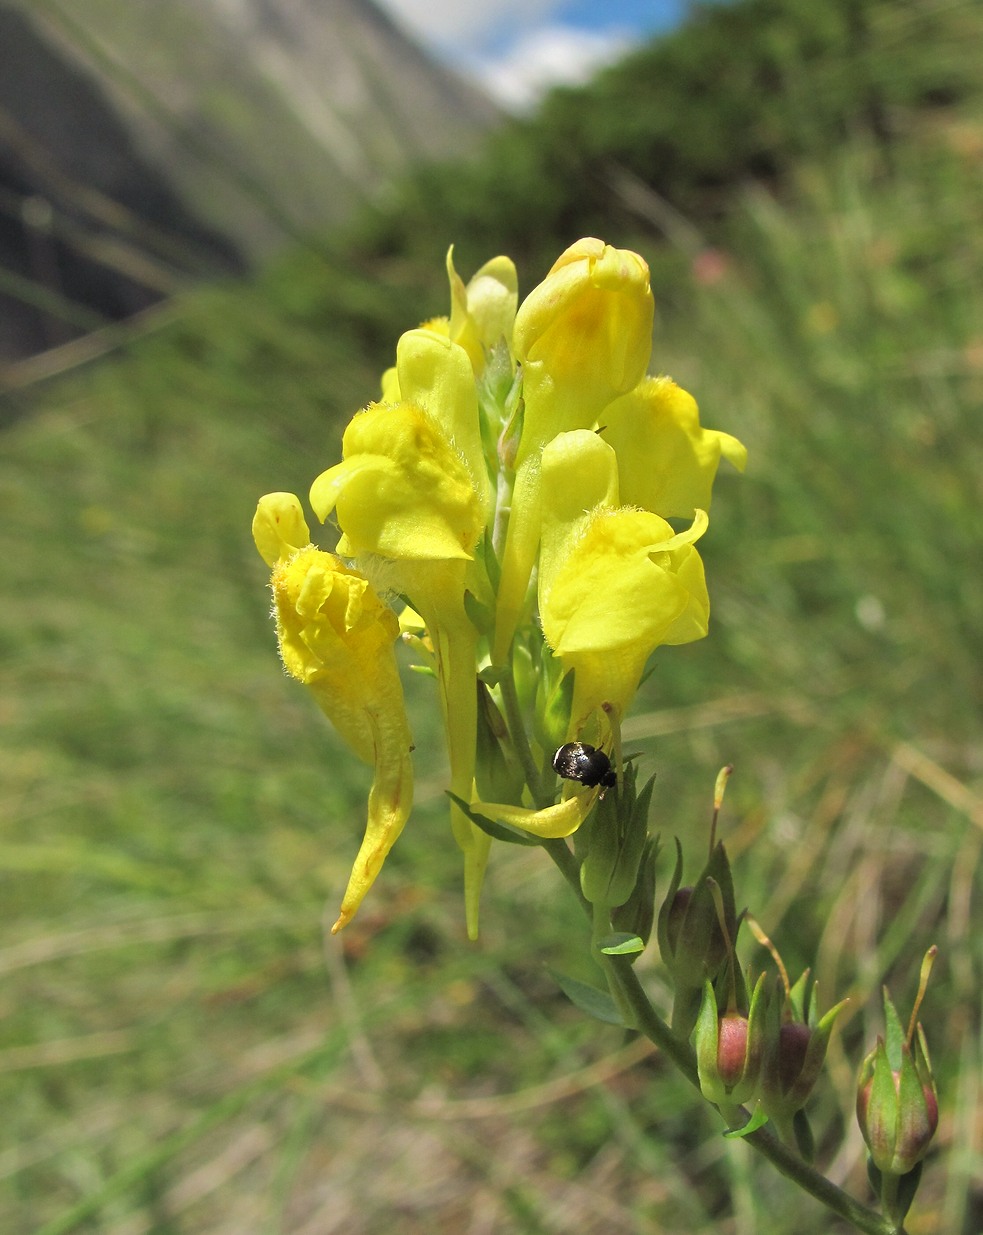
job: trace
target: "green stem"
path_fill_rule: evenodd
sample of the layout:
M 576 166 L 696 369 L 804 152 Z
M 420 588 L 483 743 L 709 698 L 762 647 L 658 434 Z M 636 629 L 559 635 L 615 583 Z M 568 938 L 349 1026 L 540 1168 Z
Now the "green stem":
M 608 958 L 601 952 L 600 944 L 605 937 L 611 934 L 612 928 L 610 907 L 602 903 L 591 905 L 592 914 L 591 952 L 603 972 L 611 996 L 621 1015 L 624 1025 L 634 1028 L 634 1010 L 627 1002 L 621 985 L 612 969 L 606 962 Z
M 779 1141 L 768 1127 L 764 1126 L 742 1138 L 787 1177 L 829 1209 L 869 1235 L 902 1235 L 901 1229 L 891 1221 L 856 1201 L 804 1161 L 799 1155 Z M 639 980 L 629 957 L 600 954 L 600 958 L 612 980 L 622 993 L 618 1003 L 627 1005 L 634 1025 L 672 1061 L 680 1072 L 696 1089 L 700 1088 L 695 1054 L 689 1044 L 675 1036 L 667 1023 L 655 1012 Z M 546 841 L 544 847 L 576 893 L 582 905 L 593 921 L 592 908 L 580 889 L 578 863 L 564 841 Z M 732 1129 L 742 1127 L 750 1117 L 745 1108 L 738 1107 L 722 1116 Z
M 552 799 L 545 796 L 543 788 L 543 773 L 533 757 L 526 730 L 510 661 L 500 676 L 499 685 L 505 710 L 505 718 L 513 746 L 522 767 L 527 785 L 534 798 L 537 808 L 541 809 L 550 804 Z
M 564 839 L 544 839 L 541 844 L 559 870 L 574 893 L 589 920 L 593 919 L 593 910 L 591 904 L 584 895 L 580 884 L 579 863 Z
M 862 1205 L 808 1164 L 795 1152 L 782 1143 L 768 1127 L 764 1126 L 742 1138 L 766 1158 L 783 1174 L 831 1210 L 870 1235 L 898 1235 L 898 1229 L 894 1223 Z M 653 1009 L 633 969 L 630 957 L 605 955 L 604 959 L 613 971 L 641 1031 L 668 1056 L 691 1084 L 700 1088 L 695 1056 L 689 1045 L 680 1041 Z M 732 1129 L 743 1127 L 751 1114 L 742 1106 L 720 1113 Z

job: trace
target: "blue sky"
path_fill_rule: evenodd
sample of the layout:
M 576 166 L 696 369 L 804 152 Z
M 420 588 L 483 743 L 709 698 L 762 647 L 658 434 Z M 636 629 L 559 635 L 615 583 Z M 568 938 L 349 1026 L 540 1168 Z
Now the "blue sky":
M 688 0 L 376 0 L 422 43 L 464 73 L 474 74 L 502 104 L 517 111 L 529 106 L 552 84 L 584 81 L 594 69 L 617 58 L 636 42 L 677 25 L 688 6 Z

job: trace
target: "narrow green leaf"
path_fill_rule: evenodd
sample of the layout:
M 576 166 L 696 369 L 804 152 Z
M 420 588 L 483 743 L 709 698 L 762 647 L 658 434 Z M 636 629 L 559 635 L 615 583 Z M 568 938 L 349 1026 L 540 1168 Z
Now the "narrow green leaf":
M 551 975 L 572 1003 L 583 1012 L 605 1023 L 626 1027 L 620 1011 L 609 993 L 566 975 L 550 970 Z
M 599 943 L 599 950 L 606 955 L 627 955 L 639 953 L 644 950 L 645 943 L 637 934 L 618 932 L 605 937 Z
M 741 1128 L 728 1130 L 723 1135 L 730 1139 L 741 1138 L 746 1136 L 763 1126 L 768 1122 L 768 1117 L 763 1111 L 759 1102 L 749 1120 Z

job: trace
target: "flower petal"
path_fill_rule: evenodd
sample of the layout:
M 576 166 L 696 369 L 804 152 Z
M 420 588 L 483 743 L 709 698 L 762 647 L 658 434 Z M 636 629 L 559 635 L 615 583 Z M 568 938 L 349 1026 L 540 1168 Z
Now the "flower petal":
M 476 801 L 471 804 L 472 812 L 545 838 L 557 838 L 569 836 L 579 828 L 596 802 L 600 792 L 599 787 L 590 790 L 576 792 L 552 806 L 539 810 L 506 804 Z
M 267 565 L 272 567 L 281 558 L 285 557 L 310 544 L 311 538 L 299 499 L 291 493 L 278 492 L 266 495 L 259 500 L 252 524 L 253 537 L 257 548 Z
M 490 486 L 482 448 L 477 395 L 472 367 L 465 350 L 449 340 L 423 330 L 405 332 L 397 346 L 397 373 L 401 398 L 425 410 L 442 429 L 447 440 L 463 459 L 469 472 L 484 519 L 489 505 Z
M 701 561 L 691 543 L 706 529 L 706 515 L 702 512 L 689 530 L 676 534 L 667 522 L 650 512 L 621 507 L 612 511 L 597 508 L 583 523 L 581 534 L 570 543 L 565 557 L 551 564 L 551 572 L 540 582 L 541 616 L 545 639 L 566 667 L 576 670 L 571 723 L 574 731 L 603 703 L 611 704 L 623 715 L 634 694 L 649 655 L 661 644 L 686 642 L 706 635 L 709 606 Z
M 412 743 L 393 646 L 399 630 L 395 614 L 381 601 L 368 581 L 334 556 L 310 546 L 276 563 L 271 580 L 281 655 L 287 672 L 305 684 L 354 754 L 375 768 L 365 833 L 335 927 L 339 930 L 354 914 L 407 820 L 412 804 L 413 781 L 410 754 Z
M 416 404 L 405 402 L 395 405 L 373 404 L 352 419 L 343 438 L 344 461 L 321 474 L 312 485 L 309 501 L 322 523 L 334 509 L 345 536 L 345 551 L 353 556 L 376 554 L 387 558 L 433 560 L 470 559 L 485 524 L 481 504 L 469 467 L 433 418 Z
M 692 517 L 695 509 L 709 509 L 712 485 L 722 456 L 743 472 L 748 454 L 742 443 L 727 433 L 701 428 L 697 404 L 690 394 L 666 377 L 648 378 L 631 391 L 605 407 L 602 418 L 604 439 L 617 451 L 621 497 L 626 504 L 638 505 L 663 516 Z

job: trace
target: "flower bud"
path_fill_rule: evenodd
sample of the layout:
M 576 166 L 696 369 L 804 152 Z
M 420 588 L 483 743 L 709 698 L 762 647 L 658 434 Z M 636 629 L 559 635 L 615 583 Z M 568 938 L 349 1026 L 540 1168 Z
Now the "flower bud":
M 624 905 L 630 898 L 637 884 L 641 862 L 647 839 L 647 818 L 654 780 L 650 779 L 637 795 L 635 787 L 635 769 L 628 763 L 622 770 L 621 784 L 618 792 L 606 794 L 598 803 L 589 835 L 588 847 L 581 864 L 581 888 L 588 901 L 611 908 Z
M 724 911 L 724 921 L 730 941 L 736 939 L 738 924 L 735 908 L 733 884 L 727 857 L 722 842 L 716 846 L 705 868 L 693 887 L 680 887 L 682 870 L 682 851 L 677 837 L 677 862 L 668 893 L 659 912 L 658 936 L 661 955 L 673 981 L 675 992 L 672 1027 L 679 1036 L 687 1038 L 696 1020 L 703 983 L 718 976 L 728 956 L 728 940 L 723 933 L 710 885 L 714 882 L 719 887 Z
M 708 1100 L 718 1105 L 737 1105 L 753 1099 L 757 1095 L 762 1053 L 761 995 L 764 989 L 763 973 L 756 983 L 746 1016 L 736 1007 L 728 1007 L 722 1014 L 718 1010 L 717 998 L 709 981 L 704 984 L 704 993 L 694 1037 L 701 1090 Z
M 923 960 L 919 991 L 906 1035 L 886 989 L 884 990 L 885 1034 L 863 1062 L 858 1080 L 857 1119 L 869 1151 L 868 1172 L 872 1184 L 879 1193 L 886 1215 L 900 1226 L 913 1200 L 921 1176 L 922 1162 L 937 1127 L 939 1116 L 937 1094 L 922 1026 L 915 1021 L 936 951 L 933 945 Z
M 912 1170 L 925 1155 L 937 1127 L 939 1114 L 936 1089 L 930 1069 L 922 1028 L 918 1025 L 914 1048 L 903 1042 L 900 1047 L 900 1066 L 893 1067 L 888 1044 L 881 1037 L 862 1065 L 857 1094 L 857 1118 L 874 1166 L 883 1174 L 901 1176 Z
M 584 425 L 615 397 L 634 388 L 643 377 L 650 357 L 654 308 L 646 262 L 635 252 L 616 249 L 595 238 L 586 238 L 569 247 L 556 262 L 544 280 L 524 299 L 514 322 L 514 353 L 528 374 L 543 375 L 550 387 L 576 391 L 578 405 L 584 409 Z M 540 444 L 562 429 L 574 425 L 557 425 L 550 434 L 538 435 Z
M 807 1130 L 807 1125 L 795 1119 L 811 1094 L 823 1066 L 833 1025 L 847 1001 L 841 1001 L 819 1019 L 817 1015 L 816 983 L 810 982 L 807 970 L 791 990 L 785 990 L 780 980 L 772 991 L 764 1015 L 764 1049 L 761 1083 L 762 1109 L 776 1125 L 787 1143 L 796 1145 L 807 1159 L 811 1156 L 811 1135 L 804 1142 L 800 1133 Z
M 768 1005 L 766 1054 L 763 1079 L 763 1104 L 768 1115 L 792 1114 L 803 1106 L 814 1086 L 824 1062 L 832 1027 L 847 1001 L 841 1001 L 819 1019 L 817 1015 L 816 983 L 810 982 L 807 970 L 790 991 L 785 992 L 779 982 Z
M 655 918 L 655 898 L 656 886 L 655 865 L 659 850 L 658 840 L 650 836 L 646 841 L 633 890 L 628 900 L 622 905 L 614 908 L 612 912 L 612 925 L 615 930 L 636 935 L 647 945 L 651 935 Z M 641 954 L 634 954 L 633 959 Z

